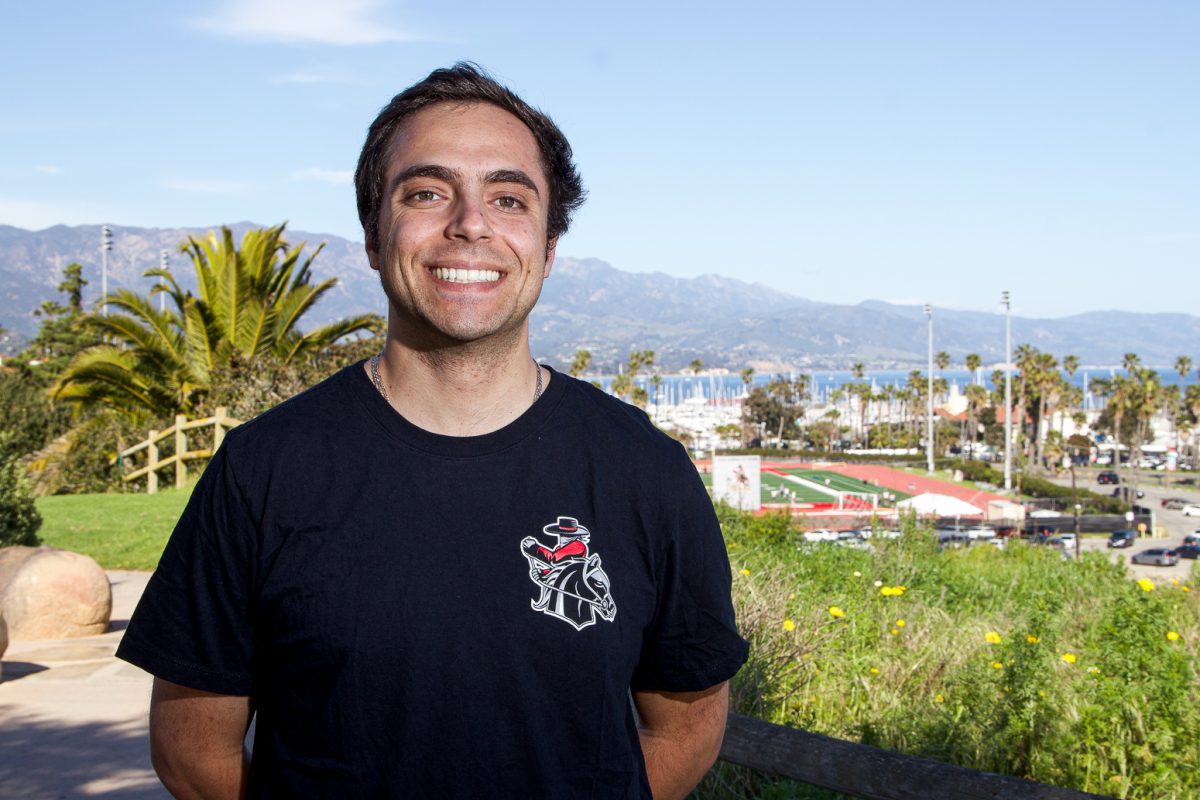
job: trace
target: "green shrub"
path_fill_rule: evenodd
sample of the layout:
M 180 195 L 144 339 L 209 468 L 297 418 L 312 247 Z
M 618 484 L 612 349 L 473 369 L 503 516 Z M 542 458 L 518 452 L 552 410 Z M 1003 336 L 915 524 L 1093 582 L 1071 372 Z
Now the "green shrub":
M 1014 540 L 1002 551 L 989 546 L 940 551 L 931 532 L 903 519 L 900 539 L 872 542 L 869 550 L 803 543 L 795 536 L 782 535 L 778 517 L 753 517 L 726 509 L 719 512 L 729 549 L 739 630 L 751 643 L 751 659 L 732 682 L 732 709 L 737 713 L 944 762 L 1122 798 L 1173 800 L 1200 797 L 1200 662 L 1200 593 L 1194 583 L 1161 583 L 1148 592 L 1102 553 L 1089 553 L 1077 561 Z M 830 797 L 834 796 L 723 765 L 705 780 L 699 797 Z
M 15 545 L 35 546 L 41 543 L 36 533 L 42 524 L 42 517 L 35 507 L 33 494 L 15 454 L 8 450 L 6 443 L 0 441 L 0 547 Z

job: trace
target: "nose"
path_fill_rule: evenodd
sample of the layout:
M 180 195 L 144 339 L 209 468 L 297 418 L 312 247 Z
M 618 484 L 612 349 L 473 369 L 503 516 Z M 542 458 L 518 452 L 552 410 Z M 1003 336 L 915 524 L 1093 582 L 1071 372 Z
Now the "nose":
M 451 216 L 446 229 L 447 238 L 469 241 L 491 238 L 492 230 L 487 214 L 487 210 L 481 198 L 468 196 L 460 195 L 453 208 Z

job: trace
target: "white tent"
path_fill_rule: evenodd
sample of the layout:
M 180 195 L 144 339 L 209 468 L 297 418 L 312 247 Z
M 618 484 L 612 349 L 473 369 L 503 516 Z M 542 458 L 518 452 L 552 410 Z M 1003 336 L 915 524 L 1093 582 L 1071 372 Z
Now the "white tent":
M 948 495 L 933 493 L 923 493 L 897 503 L 897 509 L 914 510 L 919 514 L 950 517 L 983 515 L 983 510 L 964 501 Z

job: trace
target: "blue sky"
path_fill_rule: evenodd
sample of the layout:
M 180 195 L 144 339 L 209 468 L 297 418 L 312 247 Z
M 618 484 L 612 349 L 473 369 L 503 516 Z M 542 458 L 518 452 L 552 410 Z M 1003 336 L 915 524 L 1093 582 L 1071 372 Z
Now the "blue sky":
M 765 284 L 818 301 L 853 303 L 869 298 L 995 311 L 1001 290 L 1012 290 L 1014 313 L 1048 317 L 1104 309 L 1198 313 L 1200 306 L 1200 5 L 1190 2 L 792 2 L 707 5 L 692 3 L 427 3 L 297 0 L 211 0 L 182 4 L 130 0 L 121 3 L 49 2 L 9 5 L 0 60 L 0 223 L 37 230 L 57 223 L 175 227 L 252 220 L 361 240 L 349 178 L 368 123 L 389 98 L 436 66 L 473 59 L 555 118 L 571 139 L 590 197 L 558 249 L 561 255 L 602 258 L 622 270 L 690 276 L 715 273 Z

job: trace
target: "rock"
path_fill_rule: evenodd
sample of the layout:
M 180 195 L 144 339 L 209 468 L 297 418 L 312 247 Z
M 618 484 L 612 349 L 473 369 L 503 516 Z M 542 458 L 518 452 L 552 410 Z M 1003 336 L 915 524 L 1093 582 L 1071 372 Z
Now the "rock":
M 18 547 L 0 548 L 0 615 L 6 620 L 8 640 L 64 638 L 100 634 L 107 630 L 112 608 L 112 594 L 107 575 L 93 559 L 77 553 L 45 547 Z

